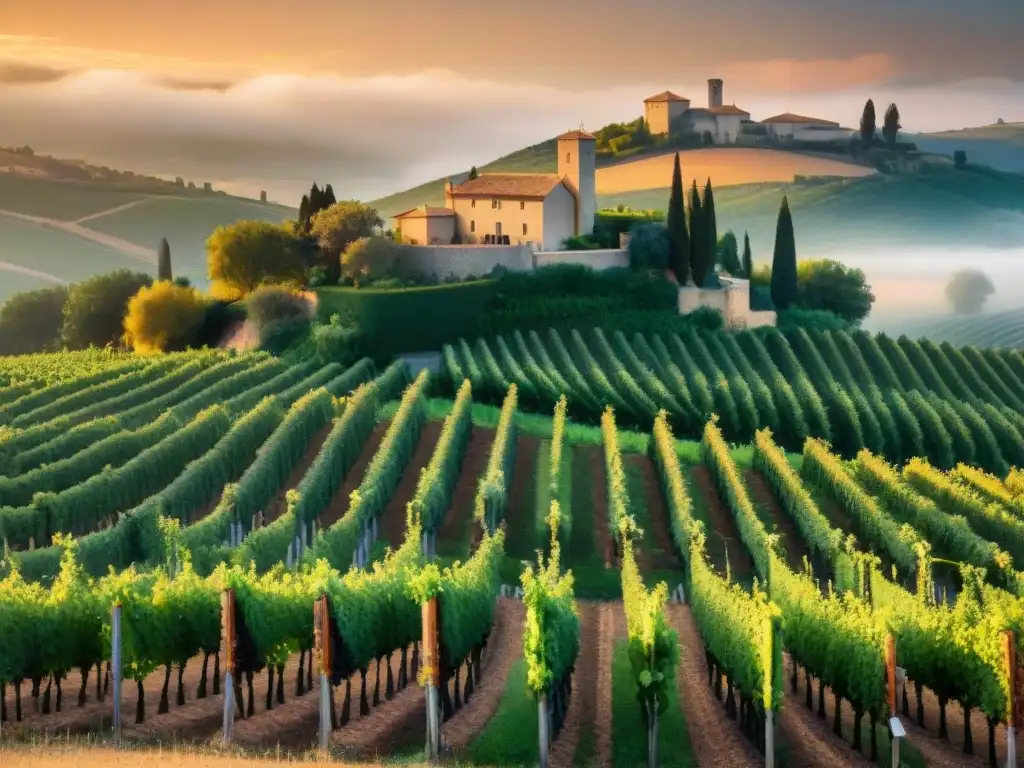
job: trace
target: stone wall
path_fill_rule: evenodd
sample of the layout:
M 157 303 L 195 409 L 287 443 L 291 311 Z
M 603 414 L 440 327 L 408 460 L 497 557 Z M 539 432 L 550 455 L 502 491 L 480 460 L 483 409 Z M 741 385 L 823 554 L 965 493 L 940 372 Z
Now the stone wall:
M 749 280 L 722 277 L 722 289 L 709 289 L 692 286 L 680 287 L 678 291 L 678 307 L 681 314 L 689 313 L 703 306 L 721 311 L 727 327 L 732 329 L 774 326 L 776 322 L 776 313 L 772 311 L 754 311 L 750 309 L 749 298 Z
M 588 266 L 598 271 L 629 266 L 629 260 L 628 249 L 602 249 L 597 250 L 563 251 L 537 252 L 533 254 L 533 268 L 539 268 L 548 266 L 570 264 Z
M 416 273 L 430 275 L 441 281 L 453 275 L 461 280 L 471 277 L 485 277 L 498 265 L 514 271 L 529 271 L 533 268 L 532 251 L 528 245 L 411 245 L 403 244 L 398 246 L 393 268 L 400 275 Z

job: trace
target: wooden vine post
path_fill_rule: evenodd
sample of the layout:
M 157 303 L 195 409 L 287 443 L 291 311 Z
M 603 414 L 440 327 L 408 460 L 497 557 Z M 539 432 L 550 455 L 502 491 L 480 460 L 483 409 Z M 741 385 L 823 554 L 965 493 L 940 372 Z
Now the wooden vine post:
M 229 588 L 223 591 L 221 599 L 221 652 L 224 659 L 225 676 L 224 681 L 224 703 L 222 733 L 222 737 L 225 742 L 231 742 L 235 713 L 235 691 L 234 680 L 237 662 L 236 656 L 237 646 L 237 638 L 235 620 L 235 595 L 234 590 Z
M 1018 669 L 1015 632 L 1007 629 L 1004 633 L 1004 646 L 1006 670 L 1011 687 L 1010 710 L 1007 722 L 1006 744 L 1007 754 L 1007 768 L 1016 768 L 1016 734 L 1019 729 L 1024 707 L 1024 670 Z
M 896 658 L 895 641 L 894 636 L 890 634 L 886 640 L 886 659 L 887 701 L 891 717 L 897 715 L 896 689 Z
M 438 631 L 438 601 L 436 595 L 422 605 L 422 626 L 423 630 L 420 673 L 426 690 L 427 714 L 427 734 L 426 755 L 428 760 L 435 761 L 439 758 L 440 750 L 439 664 Z
M 330 679 L 332 662 L 331 655 L 331 622 L 328 597 L 324 594 L 314 602 L 314 638 L 315 658 L 319 659 L 320 681 L 319 714 L 319 747 L 324 750 L 329 748 L 332 726 L 331 715 L 332 692 Z

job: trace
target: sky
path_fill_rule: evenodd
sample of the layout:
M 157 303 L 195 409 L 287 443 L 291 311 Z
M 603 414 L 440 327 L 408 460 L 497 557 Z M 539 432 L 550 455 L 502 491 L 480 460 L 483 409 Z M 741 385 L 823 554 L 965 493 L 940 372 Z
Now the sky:
M 313 180 L 332 183 L 338 196 L 369 199 L 468 168 L 582 124 L 591 129 L 642 115 L 642 98 L 669 89 L 704 105 L 709 77 L 725 80 L 725 101 L 744 107 L 756 120 L 786 111 L 830 119 L 855 128 L 865 99 L 899 104 L 905 129 L 925 132 L 1024 119 L 1024 3 L 1019 0 L 708 0 L 519 0 L 515 3 L 319 0 L 46 0 L 0 0 L 0 142 L 144 173 L 184 177 L 248 195 L 267 188 L 271 198 L 293 205 Z

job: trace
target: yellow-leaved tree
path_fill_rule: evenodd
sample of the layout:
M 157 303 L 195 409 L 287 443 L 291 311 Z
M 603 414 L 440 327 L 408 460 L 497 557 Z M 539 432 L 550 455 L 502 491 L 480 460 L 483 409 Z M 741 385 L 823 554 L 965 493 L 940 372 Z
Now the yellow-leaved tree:
M 202 295 L 194 288 L 181 286 L 170 282 L 161 281 L 140 290 L 128 303 L 128 311 L 124 321 L 125 343 L 132 347 L 137 353 L 150 354 L 181 349 L 189 345 L 202 325 L 206 310 L 206 303 Z

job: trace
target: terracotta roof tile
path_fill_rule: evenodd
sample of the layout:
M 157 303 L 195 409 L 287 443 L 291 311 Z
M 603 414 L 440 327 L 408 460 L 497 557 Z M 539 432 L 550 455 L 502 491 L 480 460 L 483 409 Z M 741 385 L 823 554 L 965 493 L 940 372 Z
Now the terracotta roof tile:
M 583 130 L 573 130 L 557 136 L 557 140 L 596 140 L 595 136 Z
M 645 98 L 645 103 L 652 102 L 661 102 L 680 101 L 689 102 L 690 100 L 684 97 L 678 96 L 670 91 L 666 91 L 646 99 Z
M 714 114 L 721 115 L 741 116 L 745 115 L 749 117 L 750 113 L 733 105 L 725 105 L 723 106 L 710 108 L 709 111 Z
M 838 127 L 838 123 L 811 117 L 803 116 L 788 112 L 760 121 L 764 124 L 813 124 L 833 126 Z
M 562 183 L 562 178 L 556 174 L 535 174 L 485 173 L 452 188 L 451 196 L 506 196 L 541 199 L 545 198 L 558 184 Z
M 422 205 L 399 214 L 393 216 L 392 219 L 419 218 L 424 218 L 454 216 L 454 211 L 447 208 Z

